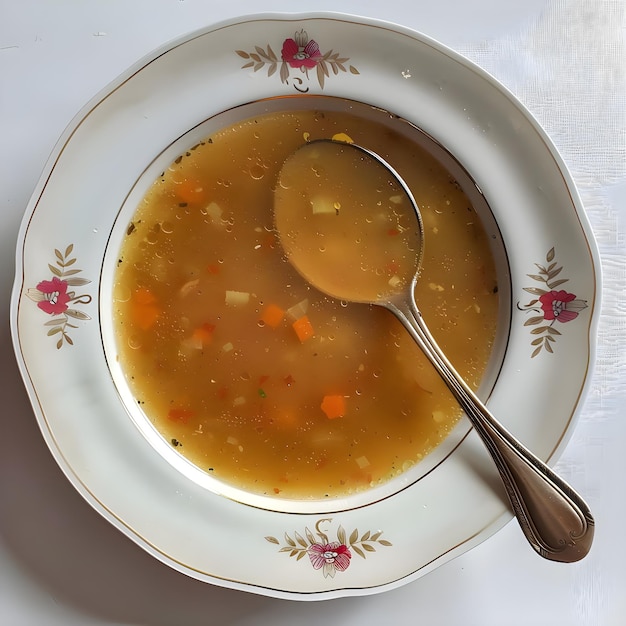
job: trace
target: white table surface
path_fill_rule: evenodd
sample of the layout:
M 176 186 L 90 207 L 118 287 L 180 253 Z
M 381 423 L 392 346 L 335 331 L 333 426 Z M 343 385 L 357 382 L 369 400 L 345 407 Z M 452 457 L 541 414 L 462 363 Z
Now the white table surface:
M 408 624 L 476 626 L 615 626 L 626 624 L 626 544 L 624 540 L 626 456 L 626 305 L 626 3 L 620 0 L 322 0 L 304 5 L 283 0 L 214 2 L 198 0 L 0 0 L 0 284 L 2 303 L 0 318 L 0 626 L 144 625 L 149 626 L 227 625 Z M 333 10 L 391 20 L 424 32 L 477 61 L 513 91 L 548 130 L 572 172 L 599 243 L 604 275 L 604 295 L 595 373 L 573 437 L 556 469 L 584 495 L 596 516 L 597 534 L 591 554 L 579 564 L 561 565 L 541 560 L 527 545 L 514 521 L 475 549 L 409 585 L 380 595 L 309 603 L 288 602 L 210 586 L 182 576 L 153 559 L 105 521 L 82 500 L 56 466 L 41 437 L 13 357 L 8 318 L 18 228 L 30 196 L 55 141 L 80 107 L 128 66 L 162 43 L 204 25 L 249 12 Z

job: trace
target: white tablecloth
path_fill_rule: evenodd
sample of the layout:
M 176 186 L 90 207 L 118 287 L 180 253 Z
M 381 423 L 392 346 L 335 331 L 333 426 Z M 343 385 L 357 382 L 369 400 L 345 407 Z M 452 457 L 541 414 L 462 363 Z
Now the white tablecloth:
M 624 540 L 626 456 L 626 423 L 622 411 L 626 403 L 626 243 L 626 3 L 622 0 L 437 0 L 322 0 L 304 5 L 281 0 L 216 2 L 189 0 L 0 0 L 0 277 L 2 298 L 0 404 L 0 626 L 139 624 L 149 626 L 300 624 L 414 624 L 462 626 L 615 626 L 626 624 L 626 544 Z M 64 479 L 41 438 L 12 355 L 8 319 L 17 231 L 27 202 L 54 142 L 81 106 L 130 64 L 165 41 L 207 24 L 249 12 L 334 10 L 391 20 L 424 32 L 475 60 L 513 91 L 545 127 L 560 150 L 578 186 L 601 251 L 604 283 L 596 369 L 573 437 L 556 469 L 584 495 L 596 516 L 597 534 L 591 554 L 579 564 L 563 565 L 543 561 L 528 548 L 515 522 L 475 549 L 414 583 L 384 594 L 316 603 L 294 603 L 214 587 L 183 577 L 147 555 L 95 513 Z

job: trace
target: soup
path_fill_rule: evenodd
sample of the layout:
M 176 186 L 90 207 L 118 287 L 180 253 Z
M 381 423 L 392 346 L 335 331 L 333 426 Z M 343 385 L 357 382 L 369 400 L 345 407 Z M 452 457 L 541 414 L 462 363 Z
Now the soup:
M 274 190 L 281 165 L 302 143 L 343 133 L 389 160 L 411 188 L 423 215 L 425 250 L 415 296 L 429 328 L 460 373 L 474 389 L 479 384 L 491 352 L 498 313 L 497 280 L 489 240 L 469 199 L 447 170 L 421 146 L 385 123 L 389 115 L 379 111 L 380 121 L 346 110 L 294 110 L 258 115 L 219 130 L 183 153 L 154 181 L 128 225 L 115 270 L 113 294 L 114 325 L 119 362 L 139 406 L 163 437 L 183 456 L 216 479 L 249 492 L 280 498 L 319 499 L 343 496 L 382 484 L 418 463 L 447 436 L 460 417 L 461 410 L 437 374 L 399 322 L 383 308 L 340 301 L 315 290 L 289 263 L 276 233 L 273 217 Z

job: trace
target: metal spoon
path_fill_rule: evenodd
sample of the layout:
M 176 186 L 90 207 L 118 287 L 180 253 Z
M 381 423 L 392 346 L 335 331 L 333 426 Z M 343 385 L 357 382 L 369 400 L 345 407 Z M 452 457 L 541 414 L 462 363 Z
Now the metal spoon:
M 512 436 L 495 418 L 453 367 L 430 333 L 415 302 L 414 291 L 421 262 L 424 235 L 420 211 L 408 186 L 391 166 L 379 155 L 355 144 L 329 140 L 318 140 L 303 145 L 286 160 L 281 170 L 275 192 L 274 213 L 276 229 L 288 259 L 298 272 L 312 285 L 333 298 L 382 306 L 394 313 L 432 363 L 461 406 L 495 462 L 514 512 L 527 539 L 539 555 L 553 561 L 574 562 L 584 557 L 591 547 L 595 523 L 588 506 L 570 486 Z M 361 267 L 345 266 L 346 246 L 358 246 Z M 403 268 L 391 279 L 376 270 L 390 260 Z M 398 236 L 381 238 L 380 233 L 396 227 Z M 387 250 L 385 245 L 393 240 L 394 250 Z M 333 222 L 333 216 L 342 218 Z

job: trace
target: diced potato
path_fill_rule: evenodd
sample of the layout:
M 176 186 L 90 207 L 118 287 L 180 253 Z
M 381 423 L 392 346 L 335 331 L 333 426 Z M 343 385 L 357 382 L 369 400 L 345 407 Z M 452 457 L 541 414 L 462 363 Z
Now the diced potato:
M 355 460 L 357 464 L 360 469 L 364 469 L 370 465 L 370 463 L 366 456 L 360 456 L 359 458 L 355 459 Z
M 336 206 L 337 202 L 336 201 L 324 196 L 313 196 L 310 200 L 312 211 L 313 214 L 330 214 L 335 215 L 338 210 Z
M 232 291 L 225 291 L 225 303 L 229 306 L 243 306 L 249 303 L 250 296 L 250 292 Z
M 205 209 L 207 215 L 211 218 L 212 222 L 218 224 L 220 223 L 223 212 L 222 208 L 215 202 L 211 202 Z
M 307 314 L 309 303 L 308 298 L 302 300 L 288 309 L 287 310 L 287 315 L 294 321 L 302 317 Z

